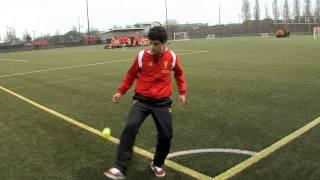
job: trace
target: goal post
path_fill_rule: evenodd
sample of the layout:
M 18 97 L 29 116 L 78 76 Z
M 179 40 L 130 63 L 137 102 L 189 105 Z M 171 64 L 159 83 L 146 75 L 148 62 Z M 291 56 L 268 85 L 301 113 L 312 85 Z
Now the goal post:
M 260 33 L 260 36 L 263 38 L 269 37 L 269 33 Z
M 313 29 L 314 35 L 314 39 L 320 39 L 320 27 L 314 27 Z
M 188 34 L 188 32 L 177 32 L 175 33 L 174 34 L 174 41 L 177 41 L 190 40 Z
M 208 34 L 206 39 L 215 39 L 216 38 L 215 34 Z

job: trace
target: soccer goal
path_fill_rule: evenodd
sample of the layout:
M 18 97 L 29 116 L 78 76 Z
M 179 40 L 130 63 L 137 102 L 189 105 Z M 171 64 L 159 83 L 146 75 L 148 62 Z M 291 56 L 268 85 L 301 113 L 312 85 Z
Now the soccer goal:
M 215 39 L 216 38 L 215 34 L 208 34 L 206 39 Z
M 269 33 L 260 33 L 260 36 L 263 38 L 269 37 Z
M 174 41 L 175 41 L 190 40 L 187 32 L 176 32 L 178 33 L 174 33 Z
M 320 27 L 315 27 L 313 28 L 314 32 L 314 39 L 320 39 Z

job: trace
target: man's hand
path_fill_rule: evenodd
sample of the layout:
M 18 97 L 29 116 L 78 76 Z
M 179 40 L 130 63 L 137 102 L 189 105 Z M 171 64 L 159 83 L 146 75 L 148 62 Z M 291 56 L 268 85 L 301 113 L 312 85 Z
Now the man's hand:
M 186 102 L 186 96 L 184 95 L 179 95 L 179 102 L 180 106 L 184 106 Z
M 122 95 L 121 93 L 117 93 L 113 95 L 112 99 L 114 103 L 118 103 L 120 98 Z

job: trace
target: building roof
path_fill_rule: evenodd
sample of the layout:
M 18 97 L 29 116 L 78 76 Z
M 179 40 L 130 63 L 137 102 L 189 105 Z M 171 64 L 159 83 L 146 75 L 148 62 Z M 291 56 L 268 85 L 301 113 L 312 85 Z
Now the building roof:
M 152 21 L 154 22 L 139 22 L 134 24 L 138 24 L 145 25 L 150 24 L 160 24 L 161 26 L 161 23 L 157 21 Z
M 121 32 L 136 31 L 141 31 L 145 29 L 143 28 L 123 28 L 119 29 L 111 29 L 108 31 L 100 34 L 103 34 L 115 32 Z

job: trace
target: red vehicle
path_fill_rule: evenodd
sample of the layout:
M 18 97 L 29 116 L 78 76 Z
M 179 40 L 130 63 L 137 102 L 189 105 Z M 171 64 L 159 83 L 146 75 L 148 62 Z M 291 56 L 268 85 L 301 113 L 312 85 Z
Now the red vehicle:
M 32 42 L 32 46 L 33 45 L 35 49 L 40 49 L 45 47 L 48 46 L 48 40 L 46 39 L 42 40 L 44 39 L 37 39 L 39 40 L 35 40 Z
M 278 30 L 275 34 L 277 38 L 286 38 L 290 36 L 290 32 L 286 30 Z

